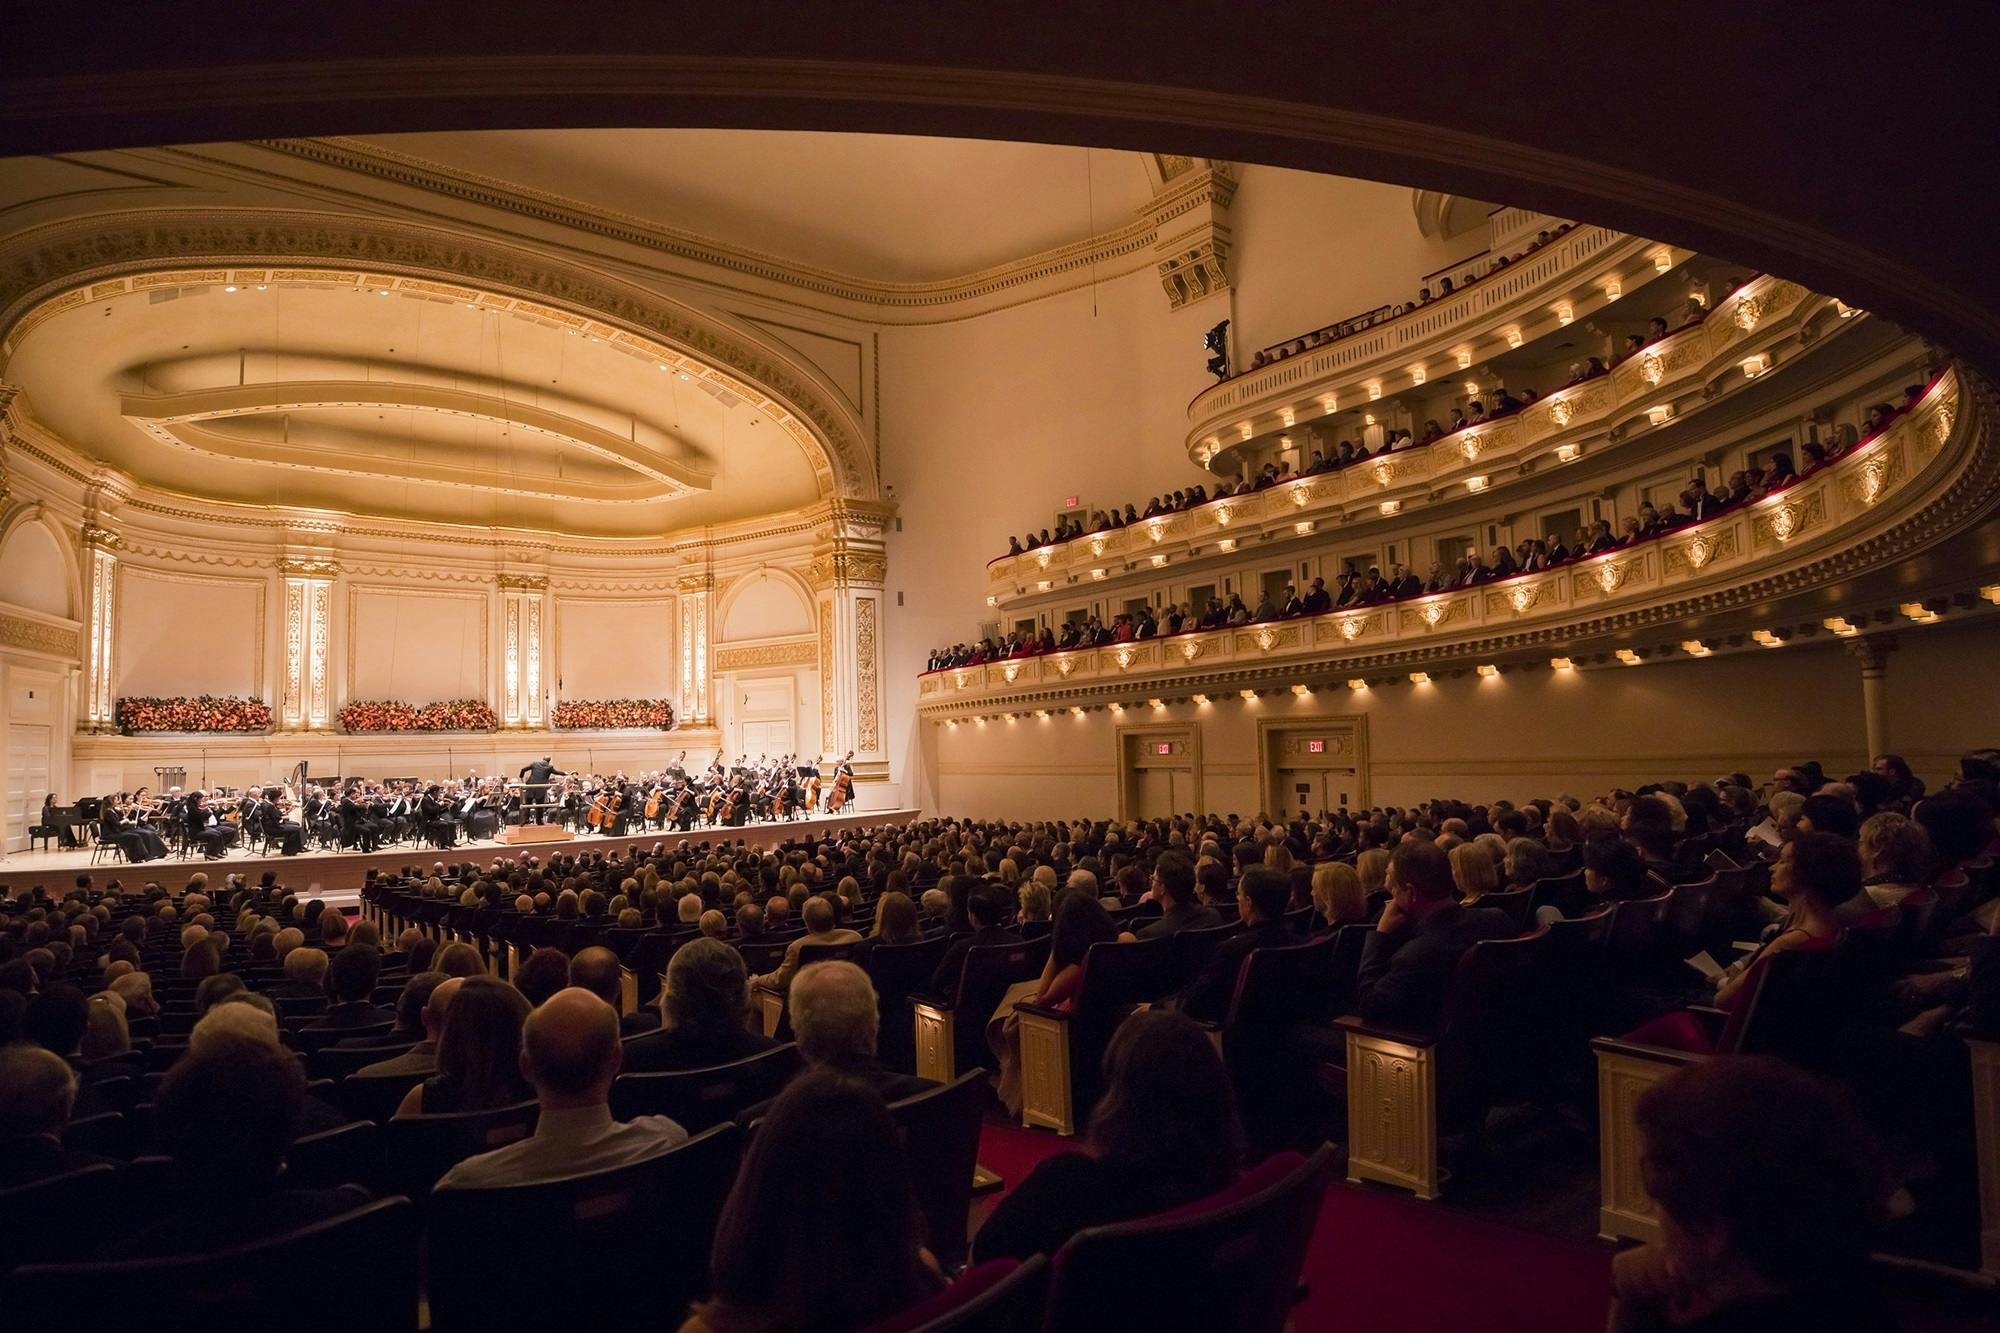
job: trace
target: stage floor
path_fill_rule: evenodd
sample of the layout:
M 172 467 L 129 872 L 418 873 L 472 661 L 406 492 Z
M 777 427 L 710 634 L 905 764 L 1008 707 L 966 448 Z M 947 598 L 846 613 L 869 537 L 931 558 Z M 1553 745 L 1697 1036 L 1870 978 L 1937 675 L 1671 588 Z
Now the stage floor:
M 427 845 L 402 845 L 371 853 L 344 851 L 308 851 L 292 857 L 256 855 L 240 849 L 216 860 L 166 858 L 132 865 L 108 855 L 91 865 L 91 850 L 18 852 L 0 859 L 0 885 L 11 894 L 38 884 L 57 894 L 80 873 L 90 873 L 99 886 L 116 877 L 128 890 L 155 880 L 168 889 L 180 889 L 196 871 L 205 872 L 214 887 L 230 872 L 241 873 L 254 883 L 267 869 L 277 872 L 278 882 L 300 893 L 342 906 L 355 901 L 368 869 L 390 871 L 409 866 L 427 867 L 440 860 L 491 862 L 495 857 L 532 855 L 543 861 L 555 853 L 618 850 L 689 841 L 742 840 L 751 847 L 766 847 L 801 836 L 823 836 L 862 827 L 911 821 L 919 812 L 907 808 L 863 811 L 727 828 L 698 828 L 685 835 L 673 830 L 620 837 L 591 834 L 548 842 L 509 844 L 490 839 L 462 843 L 446 853 Z

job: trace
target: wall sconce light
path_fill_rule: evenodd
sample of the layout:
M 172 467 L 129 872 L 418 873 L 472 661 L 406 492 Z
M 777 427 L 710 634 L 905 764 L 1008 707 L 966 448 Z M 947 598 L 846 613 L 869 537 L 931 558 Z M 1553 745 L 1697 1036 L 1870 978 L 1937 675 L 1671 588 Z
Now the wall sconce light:
M 1741 367 L 1746 378 L 1756 378 L 1770 369 L 1770 358 L 1768 353 L 1762 353 L 1743 359 Z
M 1462 386 L 1465 392 L 1468 397 L 1477 397 L 1480 393 L 1480 387 L 1475 380 L 1467 379 Z
M 1431 684 L 1431 679 L 1426 672 L 1419 671 L 1410 673 L 1409 678 L 1413 685 L 1422 686 Z
M 1483 492 L 1488 487 L 1489 481 L 1488 476 L 1481 475 L 1467 478 L 1465 483 L 1468 490 L 1473 493 Z
M 1166 706 L 1163 700 L 1156 698 L 1152 698 L 1147 701 L 1149 706 L 1156 711 L 1163 710 Z
M 1460 350 L 1457 354 L 1457 366 L 1461 369 L 1466 369 L 1470 368 L 1473 359 L 1472 354 L 1469 350 Z
M 1299 683 L 1291 686 L 1291 692 L 1298 697 L 1309 697 L 1312 693 L 1311 689 L 1307 684 Z
M 1219 550 L 1226 553 L 1235 552 L 1237 545 L 1236 539 L 1232 538 L 1225 538 L 1219 540 L 1217 544 Z
M 1623 665 L 1636 666 L 1641 664 L 1641 658 L 1637 651 L 1629 648 L 1616 650 L 1615 656 Z
M 1038 591 L 1045 592 L 1052 590 L 1052 580 L 1044 579 L 1037 582 Z
M 1011 725 L 1017 721 L 1016 716 L 1011 712 L 1007 712 L 1002 715 L 1004 721 Z
M 1282 434 L 1280 437 L 1280 445 L 1281 449 L 1289 449 L 1293 447 L 1293 442 L 1292 437 L 1288 434 Z
M 1560 324 L 1566 326 L 1573 322 L 1573 308 L 1570 303 L 1564 302 L 1557 305 L 1555 312 Z
M 1901 613 L 1918 624 L 1934 624 L 1941 618 L 1940 615 L 1922 602 L 1912 601 L 1903 603 L 1898 607 Z
M 990 607 L 997 607 L 998 603 L 998 598 L 994 595 L 988 595 L 986 599 L 986 604 Z
M 1258 692 L 1254 689 L 1244 689 L 1239 691 L 1239 697 L 1246 701 L 1254 701 L 1259 697 Z
M 1496 664 L 1477 664 L 1476 671 L 1480 677 L 1489 679 L 1498 677 L 1499 670 Z
M 1379 509 L 1384 516 L 1392 516 L 1400 511 L 1400 501 L 1392 500 L 1380 501 Z
M 1295 419 L 1294 409 L 1287 407 L 1280 410 L 1280 416 L 1283 425 L 1288 428 L 1294 425 Z
M 987 724 L 987 719 L 982 715 L 973 717 L 972 721 L 978 726 L 983 727 Z
M 1103 568 L 1094 568 L 1090 570 L 1091 579 L 1101 581 L 1107 577 L 1107 571 Z
M 1364 425 L 1372 426 L 1377 423 L 1377 417 L 1372 413 L 1364 413 Z
M 1851 306 L 1836 298 L 1834 303 L 1839 319 L 1848 319 L 1863 312 L 1858 308 Z
M 1037 719 L 1046 720 L 1050 717 L 1047 709 L 1038 709 L 1034 711 Z
M 1331 415 L 1337 410 L 1337 395 L 1328 395 L 1320 399 L 1324 414 Z
M 1555 451 L 1558 460 L 1564 463 L 1574 462 L 1580 455 L 1581 445 L 1573 441 L 1558 446 Z
M 1665 273 L 1672 267 L 1673 259 L 1671 252 L 1664 249 L 1655 253 L 1653 261 L 1656 272 Z
M 1306 535 L 1311 533 L 1314 529 L 1314 523 L 1309 520 L 1295 523 L 1295 532 L 1300 535 Z
M 1842 637 L 1853 637 L 1861 632 L 1859 628 L 1851 623 L 1843 617 L 1827 617 L 1822 623 L 1824 627 L 1836 635 Z
M 1113 702 L 1108 705 L 1110 711 L 1114 714 L 1122 714 L 1125 710 L 1125 706 L 1120 702 Z
M 1651 407 L 1648 411 L 1648 420 L 1651 425 L 1658 426 L 1665 424 L 1672 416 L 1672 409 L 1670 405 L 1661 404 Z
M 1242 440 L 1248 440 L 1252 438 L 1253 434 L 1253 428 L 1251 423 L 1247 422 L 1239 423 L 1238 429 Z
M 1691 639 L 1682 642 L 1681 647 L 1692 656 L 1699 657 L 1705 657 L 1711 655 L 1713 650 L 1701 640 Z
M 1607 300 L 1616 301 L 1622 296 L 1622 282 L 1615 278 L 1605 283 L 1604 290 Z
M 1423 366 L 1419 365 L 1411 367 L 1410 373 L 1413 385 L 1423 385 L 1426 380 L 1426 372 Z
M 1368 683 L 1365 679 L 1359 678 L 1351 678 L 1346 681 L 1347 687 L 1352 691 L 1360 692 L 1368 689 Z
M 1167 565 L 1169 558 L 1166 554 L 1160 553 L 1156 553 L 1151 556 L 1151 563 L 1153 567 L 1158 568 Z
M 1517 349 L 1523 345 L 1523 336 L 1519 327 L 1511 327 L 1506 330 L 1505 337 L 1510 348 Z
M 1777 648 L 1784 646 L 1785 640 L 1772 630 L 1766 629 L 1753 630 L 1750 637 L 1759 644 L 1768 648 Z
M 1190 696 L 1192 702 L 1198 705 L 1206 705 L 1210 702 L 1208 696 L 1204 693 L 1196 693 Z
M 1566 672 L 1574 670 L 1574 664 L 1571 658 L 1565 656 L 1551 657 L 1550 664 L 1552 669 L 1559 672 Z
M 1367 387 L 1368 394 L 1370 401 L 1379 400 L 1382 395 L 1382 385 L 1378 382 L 1371 382 Z
M 1084 707 L 1080 706 L 1073 706 L 1070 710 L 1073 716 L 1080 718 L 1084 716 L 1086 711 Z

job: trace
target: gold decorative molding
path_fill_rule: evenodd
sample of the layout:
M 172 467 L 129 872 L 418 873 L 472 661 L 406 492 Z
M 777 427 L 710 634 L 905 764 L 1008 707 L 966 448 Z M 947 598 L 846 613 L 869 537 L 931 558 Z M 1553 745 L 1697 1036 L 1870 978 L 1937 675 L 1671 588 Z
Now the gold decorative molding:
M 1825 492 L 1815 487 L 1800 494 L 1789 494 L 1779 502 L 1762 508 L 1753 518 L 1752 531 L 1753 546 L 1761 547 L 1785 543 L 1817 527 L 1826 520 Z
M 872 586 L 880 586 L 886 577 L 886 556 L 879 553 L 842 547 L 813 556 L 805 570 L 806 581 L 815 591 L 858 584 Z
M 758 668 L 816 665 L 818 645 L 811 636 L 804 636 L 779 642 L 732 648 L 718 648 L 714 668 L 718 673 Z
M 7 614 L 0 613 L 0 646 L 75 660 L 81 658 L 81 636 L 79 631 Z
M 332 560 L 301 558 L 283 558 L 278 563 L 277 567 L 280 574 L 289 577 L 311 579 L 330 579 L 338 577 L 341 572 L 340 566 Z
M 549 587 L 549 578 L 539 575 L 501 574 L 495 577 L 495 584 L 500 591 L 536 594 L 546 593 Z
M 871 597 L 855 598 L 856 626 L 857 723 L 857 750 L 864 753 L 878 753 L 881 749 L 879 682 L 879 651 L 877 617 L 878 600 Z
M 87 548 L 116 552 L 124 547 L 124 541 L 122 535 L 115 531 L 87 521 L 80 528 L 80 541 Z

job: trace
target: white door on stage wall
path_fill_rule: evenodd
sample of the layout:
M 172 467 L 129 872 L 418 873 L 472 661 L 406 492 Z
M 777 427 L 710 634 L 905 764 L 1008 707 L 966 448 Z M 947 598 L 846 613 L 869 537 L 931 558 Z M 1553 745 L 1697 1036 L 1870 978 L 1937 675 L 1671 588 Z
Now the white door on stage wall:
M 9 852 L 27 850 L 27 831 L 40 822 L 40 805 L 49 791 L 52 731 L 48 724 L 25 724 L 16 722 L 9 727 L 6 760 L 5 844 Z
M 791 720 L 766 720 L 740 723 L 739 728 L 739 751 L 754 760 L 760 755 L 777 758 L 794 752 L 794 728 Z

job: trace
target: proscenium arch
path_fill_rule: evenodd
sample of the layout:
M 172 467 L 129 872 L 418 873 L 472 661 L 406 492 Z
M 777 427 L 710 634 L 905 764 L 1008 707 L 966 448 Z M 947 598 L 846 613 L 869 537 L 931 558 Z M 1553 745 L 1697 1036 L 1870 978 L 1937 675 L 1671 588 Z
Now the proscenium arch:
M 485 308 L 528 313 L 593 330 L 711 380 L 757 405 L 807 452 L 822 498 L 875 500 L 880 481 L 862 424 L 822 376 L 783 349 L 730 322 L 602 272 L 514 246 L 478 240 L 447 229 L 323 213 L 219 209 L 103 215 L 25 231 L 0 243 L 0 376 L 23 336 L 45 317 L 112 295 L 129 292 L 149 278 L 175 278 L 191 283 L 288 280 L 277 275 L 319 275 L 299 280 L 370 282 L 452 295 Z
M 1828 97 L 1825 79 L 1885 30 L 1881 6 L 1834 0 L 1804 25 L 1787 9 L 1690 0 L 1672 10 L 1532 0 L 1478 33 L 1479 60 L 1460 61 L 1412 102 L 1403 80 L 1354 80 L 1354 69 L 1423 67 L 1438 61 L 1438 16 L 1433 6 L 1282 6 L 1252 22 L 1200 9 L 1180 17 L 1124 0 L 1043 12 L 1028 26 L 1008 7 L 961 7 L 949 25 L 911 22 L 911 7 L 751 6 L 726 25 L 662 25 L 646 0 L 599 0 L 573 22 L 550 24 L 542 12 L 444 0 L 423 6 L 356 0 L 333 22 L 317 11 L 216 0 L 196 33 L 171 6 L 139 10 L 106 27 L 86 7 L 44 10 L 13 37 L 16 75 L 0 91 L 0 154 L 307 135 L 500 128 L 671 125 L 954 135 L 1174 152 L 1389 180 L 1570 215 L 1778 272 L 1921 330 L 1988 368 L 2000 364 L 2000 268 L 1991 264 L 1984 206 L 2000 195 L 2000 159 L 1963 148 L 2000 139 L 2000 99 L 1991 98 L 1986 8 L 1968 5 L 1897 28 L 1889 57 L 1847 97 Z M 1666 96 L 1633 96 L 1629 61 L 1666 47 L 1674 73 Z

